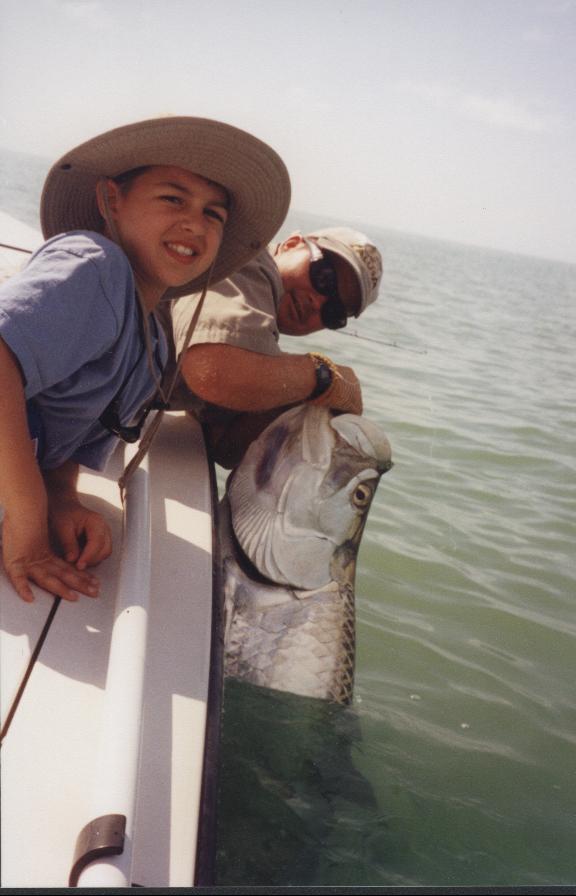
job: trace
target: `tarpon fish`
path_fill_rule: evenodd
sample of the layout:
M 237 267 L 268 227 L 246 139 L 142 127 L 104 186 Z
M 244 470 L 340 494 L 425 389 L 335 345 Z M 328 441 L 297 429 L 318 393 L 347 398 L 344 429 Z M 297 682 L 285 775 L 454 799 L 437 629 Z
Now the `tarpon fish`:
M 225 624 L 225 674 L 268 688 L 345 704 L 352 700 L 355 656 L 355 600 L 354 587 L 357 553 L 370 506 L 381 475 L 392 467 L 390 443 L 378 426 L 351 413 L 333 417 L 328 409 L 303 404 L 282 414 L 251 444 L 242 461 L 230 477 L 220 509 L 220 522 Z

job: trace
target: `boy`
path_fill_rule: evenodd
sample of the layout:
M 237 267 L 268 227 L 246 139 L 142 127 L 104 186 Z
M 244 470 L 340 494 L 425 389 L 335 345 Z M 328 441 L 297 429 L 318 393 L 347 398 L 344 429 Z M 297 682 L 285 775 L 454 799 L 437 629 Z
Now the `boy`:
M 159 386 L 166 359 L 166 344 L 153 312 L 162 298 L 186 294 L 222 279 L 247 262 L 270 239 L 282 223 L 289 204 L 290 186 L 285 166 L 274 151 L 251 135 L 222 123 L 197 118 L 173 117 L 136 123 L 100 135 L 69 152 L 50 170 L 42 194 L 41 221 L 46 242 L 32 257 L 25 270 L 0 287 L 0 504 L 4 507 L 3 556 L 6 573 L 22 600 L 33 601 L 30 581 L 65 599 L 76 600 L 75 590 L 95 597 L 99 582 L 88 570 L 111 552 L 110 532 L 103 518 L 81 506 L 75 489 L 79 464 L 102 470 L 119 437 L 134 441 L 154 398 L 163 394 Z M 51 548 L 49 530 L 54 535 L 61 557 Z

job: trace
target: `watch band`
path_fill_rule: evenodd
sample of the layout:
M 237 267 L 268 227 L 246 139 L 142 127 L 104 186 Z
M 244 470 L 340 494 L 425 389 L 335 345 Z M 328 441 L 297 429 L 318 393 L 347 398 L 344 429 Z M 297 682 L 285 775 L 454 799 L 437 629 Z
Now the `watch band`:
M 333 373 L 332 362 L 324 356 L 318 353 L 308 353 L 312 359 L 315 366 L 316 384 L 311 394 L 309 395 L 308 400 L 314 400 L 326 392 L 331 386 L 333 382 Z

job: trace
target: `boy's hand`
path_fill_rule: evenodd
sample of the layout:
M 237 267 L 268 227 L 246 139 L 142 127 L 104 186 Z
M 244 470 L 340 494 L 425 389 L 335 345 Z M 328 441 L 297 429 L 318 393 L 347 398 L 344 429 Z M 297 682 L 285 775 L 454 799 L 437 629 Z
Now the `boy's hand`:
M 79 465 L 70 459 L 59 467 L 44 474 L 39 469 L 29 434 L 22 372 L 16 358 L 4 341 L 0 338 L 0 482 L 0 502 L 4 509 L 2 554 L 7 575 L 14 588 L 24 601 L 34 601 L 31 582 L 66 600 L 77 600 L 77 592 L 96 597 L 99 589 L 98 578 L 84 570 L 86 566 L 107 555 L 105 525 L 96 514 L 97 522 L 88 521 L 85 510 L 84 522 L 74 525 L 75 536 L 68 532 L 64 537 L 67 552 L 75 555 L 76 568 L 53 552 L 49 542 L 48 519 L 52 509 L 61 506 L 64 499 L 71 499 L 77 507 L 76 487 Z M 56 528 L 61 539 L 62 524 L 57 511 Z M 84 537 L 87 542 L 78 548 L 78 537 Z M 75 510 L 71 516 L 78 517 Z
M 112 551 L 112 539 L 109 526 L 101 515 L 83 506 L 78 500 L 70 498 L 56 498 L 52 497 L 49 502 L 49 521 L 51 530 L 66 561 L 75 565 L 76 569 L 83 571 L 88 567 L 96 565 L 109 556 Z
M 77 600 L 79 592 L 91 597 L 96 597 L 99 590 L 99 583 L 96 577 L 91 574 L 76 568 L 52 552 L 43 525 L 31 530 L 28 519 L 23 526 L 6 514 L 3 523 L 3 554 L 4 564 L 8 578 L 19 595 L 25 602 L 33 602 L 34 596 L 29 582 L 33 582 L 53 595 L 72 601 Z

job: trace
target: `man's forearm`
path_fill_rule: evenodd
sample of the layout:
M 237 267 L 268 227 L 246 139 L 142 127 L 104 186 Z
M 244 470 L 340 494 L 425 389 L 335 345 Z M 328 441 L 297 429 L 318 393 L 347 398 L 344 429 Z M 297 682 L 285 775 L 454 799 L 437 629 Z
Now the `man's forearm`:
M 206 343 L 194 346 L 187 350 L 182 367 L 182 374 L 188 388 L 204 401 L 236 411 L 258 412 L 305 401 L 313 391 L 316 382 L 314 363 L 308 355 L 282 353 L 275 356 L 268 356 L 223 344 Z

